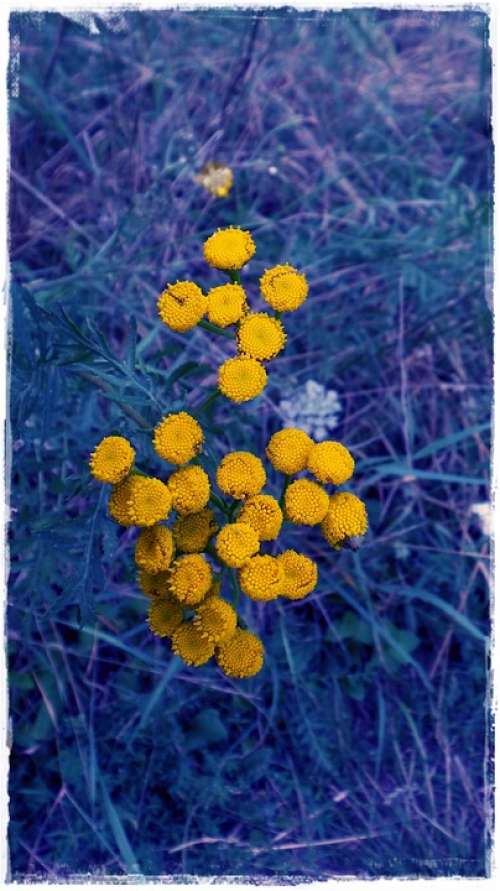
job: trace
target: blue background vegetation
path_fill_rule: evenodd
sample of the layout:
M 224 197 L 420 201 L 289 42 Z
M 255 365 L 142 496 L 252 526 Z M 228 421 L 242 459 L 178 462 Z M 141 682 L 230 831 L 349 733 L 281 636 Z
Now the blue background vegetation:
M 491 231 L 490 58 L 486 17 L 481 11 L 431 13 L 362 10 L 331 14 L 282 12 L 128 12 L 79 22 L 58 14 L 12 14 L 10 25 L 11 213 L 11 501 L 8 648 L 12 732 L 9 835 L 12 876 L 19 879 L 88 873 L 215 874 L 270 876 L 486 875 L 491 775 L 487 708 L 489 541 L 470 506 L 488 501 L 491 378 L 491 313 L 488 271 Z M 155 299 L 166 281 L 192 277 L 206 288 L 222 279 L 202 261 L 201 242 L 219 225 L 250 227 L 258 248 L 244 275 L 254 306 L 259 306 L 257 279 L 266 266 L 289 261 L 305 271 L 311 284 L 310 300 L 287 320 L 288 348 L 271 366 L 266 394 L 239 410 L 221 400 L 206 413 L 205 426 L 215 461 L 232 447 L 261 452 L 270 434 L 281 427 L 279 400 L 311 379 L 338 391 L 343 411 L 335 436 L 350 447 L 358 463 L 351 489 L 366 500 L 372 527 L 360 551 L 333 552 L 314 529 L 288 531 L 285 541 L 318 559 L 321 583 L 307 601 L 247 605 L 247 618 L 266 643 L 266 667 L 254 679 L 232 683 L 213 665 L 189 670 L 145 626 L 146 601 L 135 586 L 133 531 L 117 528 L 106 516 L 106 492 L 88 477 L 87 456 L 101 436 L 114 432 L 130 436 L 151 472 L 166 473 L 150 447 L 150 429 L 169 408 L 200 405 L 232 343 L 200 329 L 178 336 L 159 324 Z M 227 200 L 213 199 L 192 178 L 209 159 L 231 164 L 236 186 Z

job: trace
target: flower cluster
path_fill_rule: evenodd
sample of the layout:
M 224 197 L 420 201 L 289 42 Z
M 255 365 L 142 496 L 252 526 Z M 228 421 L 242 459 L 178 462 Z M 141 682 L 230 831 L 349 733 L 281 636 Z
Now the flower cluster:
M 233 184 L 233 174 L 231 168 L 217 162 L 208 162 L 194 178 L 195 182 L 199 184 L 215 197 L 224 198 L 229 194 Z

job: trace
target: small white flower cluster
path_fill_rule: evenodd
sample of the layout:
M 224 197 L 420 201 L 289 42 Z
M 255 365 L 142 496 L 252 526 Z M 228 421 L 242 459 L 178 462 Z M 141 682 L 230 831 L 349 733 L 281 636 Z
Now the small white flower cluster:
M 314 438 L 320 440 L 328 436 L 329 431 L 334 429 L 338 424 L 341 404 L 336 390 L 327 390 L 325 386 L 313 380 L 309 379 L 302 388 L 295 391 L 293 397 L 281 400 L 279 404 L 279 410 L 285 424 L 298 427 L 306 432 Z
M 491 536 L 493 533 L 493 519 L 491 505 L 487 502 L 481 502 L 471 505 L 469 513 L 473 515 L 485 536 Z

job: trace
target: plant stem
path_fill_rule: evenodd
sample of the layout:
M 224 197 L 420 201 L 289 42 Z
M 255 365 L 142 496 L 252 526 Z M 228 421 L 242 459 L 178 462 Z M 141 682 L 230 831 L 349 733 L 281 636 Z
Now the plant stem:
M 198 324 L 198 326 L 212 333 L 220 335 L 230 339 L 234 339 L 234 334 L 230 331 L 226 331 L 226 330 L 206 320 L 202 319 Z
M 199 413 L 204 411 L 208 409 L 215 401 L 220 394 L 220 392 L 218 389 L 214 389 L 205 399 L 196 410 L 198 414 Z
M 228 274 L 233 284 L 241 284 L 241 282 L 239 270 L 227 270 L 227 274 Z
M 285 494 L 289 484 L 291 480 L 291 476 L 285 475 L 284 480 L 282 492 L 279 502 L 280 507 L 283 509 L 284 505 Z

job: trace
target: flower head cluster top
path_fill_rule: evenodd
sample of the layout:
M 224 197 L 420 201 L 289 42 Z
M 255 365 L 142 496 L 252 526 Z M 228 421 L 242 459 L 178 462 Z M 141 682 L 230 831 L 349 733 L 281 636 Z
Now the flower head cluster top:
M 234 227 L 215 231 L 205 242 L 203 249 L 205 260 L 211 266 L 229 275 L 231 282 L 213 287 L 206 295 L 197 284 L 191 281 L 180 281 L 167 285 L 158 300 L 158 310 L 163 323 L 176 332 L 186 332 L 199 325 L 216 332 L 234 328 L 236 355 L 227 359 L 219 368 L 218 379 L 219 392 L 235 403 L 247 402 L 260 394 L 266 386 L 267 374 L 265 363 L 275 358 L 286 345 L 286 333 L 281 320 L 281 313 L 297 310 L 308 296 L 308 284 L 304 275 L 291 265 L 279 265 L 265 271 L 260 280 L 260 289 L 263 299 L 275 313 L 253 312 L 249 306 L 247 294 L 241 284 L 239 271 L 254 255 L 256 248 L 250 232 Z
M 292 549 L 276 553 L 276 543 L 284 522 L 320 527 L 328 543 L 336 548 L 367 531 L 367 517 L 364 502 L 349 492 L 332 492 L 326 487 L 343 485 L 352 475 L 355 462 L 346 447 L 332 440 L 315 443 L 301 428 L 286 428 L 272 435 L 265 452 L 272 466 L 285 476 L 281 500 L 264 490 L 268 476 L 262 459 L 247 451 L 234 451 L 225 455 L 217 466 L 213 481 L 200 463 L 205 433 L 196 419 L 183 411 L 165 416 L 154 429 L 153 445 L 158 457 L 176 466 L 166 480 L 147 476 L 134 467 L 135 451 L 126 438 L 109 435 L 98 444 L 90 459 L 90 471 L 99 482 L 112 484 L 108 507 L 111 517 L 121 525 L 141 528 L 134 548 L 140 588 L 150 600 L 148 623 L 153 634 L 171 641 L 172 651 L 191 666 L 201 666 L 213 658 L 228 677 L 247 678 L 259 672 L 264 662 L 263 642 L 251 631 L 237 611 L 240 591 L 252 601 L 265 602 L 281 597 L 299 601 L 315 589 L 318 573 L 316 563 L 309 557 Z M 228 582 L 234 594 L 232 603 L 221 594 Z

